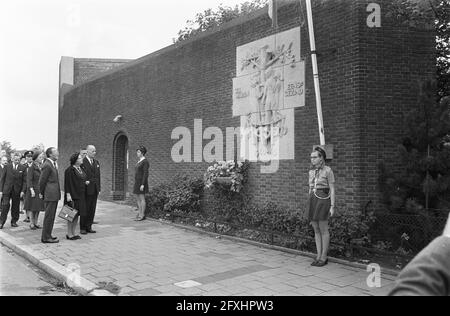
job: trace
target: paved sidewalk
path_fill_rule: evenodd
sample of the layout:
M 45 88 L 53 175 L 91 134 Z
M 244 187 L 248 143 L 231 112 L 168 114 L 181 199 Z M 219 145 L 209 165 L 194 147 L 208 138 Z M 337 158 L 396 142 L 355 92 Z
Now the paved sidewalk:
M 14 246 L 30 260 L 62 275 L 68 275 L 63 271 L 80 271 L 87 292 L 91 292 L 102 282 L 113 283 L 119 287 L 121 295 L 146 296 L 312 296 L 320 295 L 331 296 L 371 296 L 386 295 L 393 286 L 394 276 L 383 276 L 381 288 L 369 289 L 366 281 L 369 275 L 366 271 L 339 264 L 331 263 L 325 268 L 309 267 L 312 259 L 275 250 L 271 250 L 244 243 L 217 238 L 164 224 L 156 221 L 134 222 L 135 213 L 131 207 L 107 202 L 99 202 L 96 220 L 101 223 L 93 228 L 99 233 L 82 236 L 83 240 L 76 242 L 65 240 L 65 222 L 57 218 L 54 235 L 61 239 L 61 243 L 56 245 L 44 245 L 40 243 L 40 231 L 36 232 L 30 231 L 24 222 L 18 229 L 11 229 L 8 224 L 0 233 L 0 241 L 10 247 Z

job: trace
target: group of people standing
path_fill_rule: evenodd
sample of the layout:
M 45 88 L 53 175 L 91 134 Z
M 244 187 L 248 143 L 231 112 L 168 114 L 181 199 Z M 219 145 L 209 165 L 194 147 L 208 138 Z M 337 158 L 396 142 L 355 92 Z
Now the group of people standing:
M 0 206 L 1 210 L 0 229 L 4 227 L 9 213 L 11 210 L 11 228 L 17 228 L 20 215 L 20 200 L 24 199 L 24 210 L 28 213 L 25 221 L 30 222 L 30 229 L 35 230 L 42 229 L 41 243 L 58 243 L 59 239 L 52 235 L 58 204 L 61 199 L 61 190 L 59 178 L 60 172 L 58 164 L 59 153 L 57 149 L 52 147 L 46 150 L 45 153 L 29 151 L 25 152 L 26 164 L 21 163 L 22 154 L 18 153 L 13 153 L 9 164 L 5 153 L 1 153 L 0 162 Z M 65 170 L 64 187 L 64 203 L 71 206 L 79 212 L 73 222 L 68 222 L 66 239 L 71 240 L 78 240 L 82 238 L 75 233 L 79 218 L 80 220 L 80 234 L 84 235 L 97 233 L 92 228 L 94 221 L 98 197 L 101 191 L 101 184 L 100 163 L 95 159 L 96 153 L 96 147 L 91 145 L 70 157 L 70 166 Z M 38 226 L 39 212 L 45 212 L 43 227 Z

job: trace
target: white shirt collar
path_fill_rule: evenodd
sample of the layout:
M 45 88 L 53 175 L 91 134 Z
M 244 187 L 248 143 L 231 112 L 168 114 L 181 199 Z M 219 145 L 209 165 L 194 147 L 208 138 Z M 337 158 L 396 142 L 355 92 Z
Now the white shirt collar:
M 140 163 L 146 159 L 145 157 L 142 157 L 139 161 L 138 163 Z
M 57 166 L 57 162 L 52 160 L 53 159 L 47 158 L 52 164 L 53 165 L 56 167 Z

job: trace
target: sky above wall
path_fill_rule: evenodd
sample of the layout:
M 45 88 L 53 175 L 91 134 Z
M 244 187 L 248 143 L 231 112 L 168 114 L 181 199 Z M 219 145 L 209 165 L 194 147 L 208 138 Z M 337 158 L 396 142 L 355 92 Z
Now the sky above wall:
M 14 148 L 21 150 L 30 148 L 41 143 L 48 147 L 57 145 L 58 95 L 58 77 L 60 56 L 70 56 L 78 58 L 106 58 L 135 59 L 172 44 L 179 30 L 185 28 L 187 20 L 194 19 L 195 14 L 210 8 L 216 8 L 221 4 L 233 6 L 245 0 L 166 0 L 162 1 L 144 0 L 80 0 L 68 1 L 46 0 L 35 1 L 29 0 L 3 1 L 0 13 L 0 141 L 10 141 Z

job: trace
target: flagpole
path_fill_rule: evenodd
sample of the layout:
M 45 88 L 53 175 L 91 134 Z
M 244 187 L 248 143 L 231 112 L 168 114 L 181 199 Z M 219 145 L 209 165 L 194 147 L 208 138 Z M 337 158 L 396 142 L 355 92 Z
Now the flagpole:
M 321 97 L 320 84 L 317 56 L 315 40 L 314 28 L 312 10 L 311 0 L 306 0 L 307 11 L 308 25 L 310 41 L 311 51 L 313 70 L 315 90 L 317 111 L 321 146 L 325 146 L 326 144 L 323 118 Z
M 268 12 L 269 16 L 272 20 L 272 27 L 276 29 L 277 31 L 278 27 L 278 17 L 277 13 L 278 11 L 278 7 L 277 0 L 270 0 L 268 6 Z

